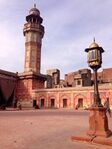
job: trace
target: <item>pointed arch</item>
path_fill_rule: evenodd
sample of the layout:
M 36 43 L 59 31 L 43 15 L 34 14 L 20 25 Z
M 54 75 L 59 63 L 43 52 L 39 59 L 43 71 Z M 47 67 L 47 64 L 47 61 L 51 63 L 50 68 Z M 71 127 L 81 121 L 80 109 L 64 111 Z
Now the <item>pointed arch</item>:
M 44 94 L 40 94 L 42 95 L 39 95 L 38 102 L 39 107 L 41 108 L 45 108 L 46 106 L 46 96 Z
M 81 93 L 77 93 L 79 94 L 75 94 L 74 97 L 74 105 L 75 109 L 77 107 L 79 107 L 83 108 L 89 105 L 88 100 L 87 102 L 87 97 L 83 94 Z
M 51 108 L 56 108 L 56 96 L 54 94 L 50 94 L 52 95 L 49 95 L 48 100 L 48 107 Z
M 70 95 L 65 93 L 66 94 L 63 93 L 60 97 L 60 107 L 63 108 L 67 108 L 71 106 L 71 100 Z

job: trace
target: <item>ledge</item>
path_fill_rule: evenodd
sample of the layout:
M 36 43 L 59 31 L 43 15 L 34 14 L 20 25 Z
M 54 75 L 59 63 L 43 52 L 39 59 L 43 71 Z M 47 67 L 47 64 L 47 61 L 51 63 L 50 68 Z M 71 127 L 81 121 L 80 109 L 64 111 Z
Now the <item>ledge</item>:
M 81 136 L 72 136 L 71 139 L 73 141 L 86 142 L 93 144 L 97 144 L 102 145 L 112 146 L 112 136 L 108 137 L 109 138 L 101 137 L 97 137 L 95 136 L 91 137 L 88 135 L 83 135 Z

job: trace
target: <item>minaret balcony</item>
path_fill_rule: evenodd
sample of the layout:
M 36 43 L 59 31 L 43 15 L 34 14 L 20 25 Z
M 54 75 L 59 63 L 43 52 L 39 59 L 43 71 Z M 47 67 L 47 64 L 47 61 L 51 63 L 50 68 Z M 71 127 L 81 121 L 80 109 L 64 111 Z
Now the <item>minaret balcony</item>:
M 36 23 L 25 23 L 24 25 L 23 32 L 25 36 L 25 32 L 31 31 L 40 32 L 43 34 L 44 34 L 44 26 L 41 25 Z

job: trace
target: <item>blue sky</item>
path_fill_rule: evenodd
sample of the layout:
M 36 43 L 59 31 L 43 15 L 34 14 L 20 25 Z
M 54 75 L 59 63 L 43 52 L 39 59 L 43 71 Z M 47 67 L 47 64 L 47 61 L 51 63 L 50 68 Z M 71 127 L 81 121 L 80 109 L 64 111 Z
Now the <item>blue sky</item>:
M 104 48 L 105 52 L 103 55 L 103 61 L 102 68 L 112 67 L 111 56 L 112 58 L 112 0 L 59 0 L 61 1 L 55 0 L 9 0 L 11 1 L 4 0 L 0 0 L 0 60 L 0 69 L 16 72 L 24 72 L 24 51 L 25 53 L 23 30 L 23 26 L 25 22 L 25 18 L 28 13 L 30 8 L 32 8 L 34 3 L 36 3 L 37 7 L 40 11 L 41 15 L 43 18 L 43 24 L 45 27 L 45 34 L 43 39 L 41 65 L 41 72 L 45 74 L 47 69 L 58 68 L 61 72 L 61 76 L 64 77 L 64 74 L 75 71 L 79 69 L 86 68 L 88 67 L 86 58 L 86 54 L 83 49 L 87 48 L 92 42 L 94 36 L 98 44 Z

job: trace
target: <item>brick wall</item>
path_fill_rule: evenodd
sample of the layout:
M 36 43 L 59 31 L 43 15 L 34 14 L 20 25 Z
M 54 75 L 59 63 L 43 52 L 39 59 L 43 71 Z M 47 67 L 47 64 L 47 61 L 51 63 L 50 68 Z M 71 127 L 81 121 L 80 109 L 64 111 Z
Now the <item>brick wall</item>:
M 23 100 L 26 101 L 32 100 L 32 90 L 44 88 L 44 83 L 45 79 L 44 79 L 40 76 L 34 77 L 36 76 L 32 74 L 28 75 L 26 74 L 25 76 L 23 73 L 23 76 L 21 75 L 18 80 L 17 82 L 15 96 L 18 100 L 23 101 Z
M 55 108 L 63 108 L 63 99 L 67 99 L 67 104 L 66 108 L 75 108 L 78 103 L 78 100 L 81 99 L 82 99 L 83 103 L 83 108 L 85 108 L 92 105 L 93 101 L 94 89 L 93 87 L 73 87 L 75 88 L 71 87 L 73 88 L 65 88 L 49 89 L 42 89 L 33 91 L 34 96 L 37 101 L 38 105 L 41 106 L 41 99 L 44 99 L 45 101 L 44 109 L 45 108 L 51 108 L 51 99 L 54 99 L 55 101 Z M 106 96 L 108 96 L 110 101 L 110 105 L 112 109 L 112 86 L 104 87 L 106 86 L 102 86 L 100 87 L 99 88 L 100 96 L 102 103 L 103 104 L 106 98 Z

